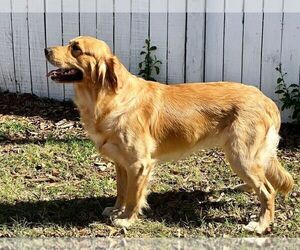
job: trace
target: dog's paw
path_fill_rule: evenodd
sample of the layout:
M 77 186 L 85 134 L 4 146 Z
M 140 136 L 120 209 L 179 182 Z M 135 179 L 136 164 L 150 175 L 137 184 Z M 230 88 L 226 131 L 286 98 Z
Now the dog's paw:
M 259 223 L 254 221 L 252 221 L 246 225 L 243 226 L 244 229 L 251 232 L 254 232 Z
M 112 216 L 118 216 L 123 213 L 124 209 L 123 208 L 119 209 L 114 207 L 107 207 L 103 210 L 102 215 L 103 216 L 109 217 Z
M 266 231 L 267 227 L 261 225 L 257 222 L 253 221 L 252 220 L 249 224 L 244 226 L 243 228 L 248 231 L 252 232 L 256 232 L 256 233 L 261 235 L 262 234 Z
M 130 219 L 125 219 L 117 218 L 112 221 L 112 222 L 114 226 L 121 228 L 128 228 L 133 224 L 134 220 Z

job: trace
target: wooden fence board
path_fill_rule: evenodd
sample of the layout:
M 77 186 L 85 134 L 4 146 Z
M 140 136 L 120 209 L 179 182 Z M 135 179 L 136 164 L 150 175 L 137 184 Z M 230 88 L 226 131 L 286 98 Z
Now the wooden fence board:
M 223 49 L 224 37 L 224 0 L 212 0 L 207 2 L 206 11 L 208 12 L 206 15 L 206 33 L 205 56 L 205 81 L 221 81 L 223 78 L 223 59 L 224 53 Z
M 145 39 L 149 39 L 149 0 L 132 0 L 132 11 L 131 34 L 131 48 L 130 67 L 130 71 L 134 74 L 138 75 L 139 69 L 138 65 L 143 59 L 143 58 L 140 54 L 142 48 L 145 44 Z
M 187 2 L 187 12 L 188 10 L 187 19 L 187 31 L 186 40 L 187 38 L 186 45 L 186 68 L 185 66 L 186 74 L 186 79 L 184 79 L 188 82 L 202 82 L 204 79 L 203 72 L 204 74 L 204 60 L 205 38 L 205 0 L 191 0 Z
M 168 25 L 168 67 L 168 76 L 167 81 L 169 84 L 178 83 L 184 82 L 185 78 L 185 47 L 186 29 L 185 24 L 186 26 L 186 6 L 185 1 L 179 0 L 173 0 L 169 2 Z
M 278 76 L 279 76 L 275 69 L 280 63 L 281 41 L 282 20 L 283 16 L 281 12 L 282 12 L 282 7 L 283 5 L 282 0 L 265 0 L 265 4 L 264 8 L 265 12 L 264 21 L 263 51 L 262 52 L 262 65 L 261 72 L 262 76 L 261 81 L 261 89 L 264 93 L 268 93 L 268 96 L 278 103 L 278 96 L 275 92 L 277 84 L 276 83 Z
M 131 8 L 131 4 L 130 0 L 115 0 L 115 40 L 114 49 L 115 53 L 120 59 L 127 69 L 129 69 L 130 63 L 130 46 L 131 40 L 130 36 L 131 32 L 131 13 L 130 15 Z
M 62 39 L 63 41 L 62 34 L 62 11 L 61 6 L 62 8 L 62 4 L 61 0 L 46 0 L 46 35 L 47 47 L 62 45 Z M 63 84 L 55 83 L 50 79 L 48 80 L 49 84 L 49 96 L 50 98 L 54 98 L 60 100 L 64 100 L 64 91 Z M 49 71 L 56 68 L 49 63 L 47 63 L 48 67 L 47 66 L 48 70 Z
M 155 80 L 165 83 L 167 79 L 167 43 L 168 35 L 167 26 L 168 16 L 167 12 L 168 8 L 168 0 L 150 0 L 150 35 L 151 43 L 158 47 L 155 53 L 157 57 L 162 63 L 160 66 L 160 74 L 157 76 L 155 76 Z
M 245 1 L 245 9 L 244 30 L 244 34 L 243 61 L 242 82 L 246 83 L 260 88 L 261 78 L 261 65 L 262 31 L 263 15 L 262 11 L 263 7 L 263 0 L 254 0 L 250 1 Z
M 225 15 L 224 48 L 224 70 L 223 77 L 225 81 L 232 81 L 241 82 L 242 72 L 242 63 L 243 41 L 243 10 L 244 4 L 243 0 L 232 0 L 230 1 L 226 1 L 225 10 L 226 11 Z
M 106 42 L 110 47 L 113 52 L 114 45 L 114 41 L 113 43 L 114 37 L 114 0 L 97 0 L 97 38 L 102 40 Z
M 62 26 L 63 33 L 62 40 L 63 44 L 65 45 L 72 39 L 78 36 L 79 36 L 79 0 L 63 0 L 62 7 L 63 11 Z M 65 95 L 65 99 L 68 100 L 73 98 L 74 96 L 74 89 L 73 84 L 65 84 L 64 87 Z
M 30 61 L 32 84 L 32 92 L 38 96 L 44 97 L 48 97 L 48 82 L 46 76 L 47 72 L 46 59 L 44 53 L 44 48 L 46 47 L 45 40 L 45 35 L 44 10 L 44 0 L 28 0 L 28 25 L 29 39 L 30 57 Z
M 79 0 L 80 14 L 80 35 L 96 37 L 96 24 L 97 22 L 96 17 L 97 19 L 96 10 L 96 0 Z
M 3 11 L 0 14 L 0 30 L 3 32 L 0 41 L 0 89 L 4 91 L 8 90 L 11 92 L 16 92 L 15 75 L 14 68 L 13 45 L 13 38 L 11 22 L 11 9 L 10 0 L 0 0 L 0 4 Z
M 27 1 L 25 0 L 14 1 L 14 3 L 12 6 L 12 18 L 13 40 L 14 56 L 15 70 L 17 89 L 17 91 L 24 93 L 32 93 L 31 76 L 30 62 L 29 49 L 30 51 L 29 44 L 28 29 L 27 12 Z

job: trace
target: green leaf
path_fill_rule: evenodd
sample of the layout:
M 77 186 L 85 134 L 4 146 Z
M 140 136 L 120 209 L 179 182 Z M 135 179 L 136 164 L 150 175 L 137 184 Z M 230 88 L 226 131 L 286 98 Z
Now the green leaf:
M 289 87 L 296 88 L 300 88 L 300 85 L 294 84 L 292 84 L 288 87 L 291 88 Z
M 281 94 L 285 92 L 282 90 L 278 90 L 274 92 L 277 94 Z
M 141 51 L 140 54 L 141 55 L 146 54 L 146 52 L 145 51 Z
M 281 83 L 283 79 L 282 78 L 278 78 L 277 80 L 277 84 Z
M 157 47 L 156 46 L 152 46 L 152 48 L 151 46 L 149 50 L 152 51 L 157 50 Z
M 160 68 L 157 66 L 155 66 L 156 74 L 158 75 L 160 72 Z

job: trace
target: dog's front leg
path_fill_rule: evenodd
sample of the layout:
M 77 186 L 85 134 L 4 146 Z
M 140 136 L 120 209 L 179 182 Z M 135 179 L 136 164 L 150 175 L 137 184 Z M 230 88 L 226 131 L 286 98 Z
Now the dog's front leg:
M 103 216 L 108 216 L 115 215 L 117 216 L 123 213 L 125 208 L 126 203 L 127 181 L 127 172 L 125 166 L 127 161 L 124 157 L 124 156 L 120 151 L 118 145 L 111 143 L 106 143 L 100 146 L 97 146 L 98 151 L 104 156 L 114 161 L 116 169 L 117 179 L 117 199 L 115 205 L 112 207 L 106 207 L 102 213 Z
M 147 205 L 146 198 L 146 191 L 149 177 L 153 168 L 153 164 L 149 161 L 139 161 L 131 165 L 127 169 L 127 184 L 126 203 L 126 207 L 124 212 L 117 218 L 113 221 L 114 225 L 121 227 L 128 227 L 136 220 L 139 213 L 141 213 L 142 208 Z
M 102 215 L 105 216 L 117 216 L 123 213 L 125 208 L 126 202 L 127 182 L 127 176 L 126 169 L 122 166 L 116 163 L 115 163 L 117 178 L 117 198 L 114 206 L 112 207 L 106 207 L 103 212 Z

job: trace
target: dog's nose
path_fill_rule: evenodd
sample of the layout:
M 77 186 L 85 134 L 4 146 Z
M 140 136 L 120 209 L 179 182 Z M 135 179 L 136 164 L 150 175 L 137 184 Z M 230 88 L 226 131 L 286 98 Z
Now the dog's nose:
M 51 52 L 51 48 L 45 48 L 44 51 L 45 55 L 48 56 Z

